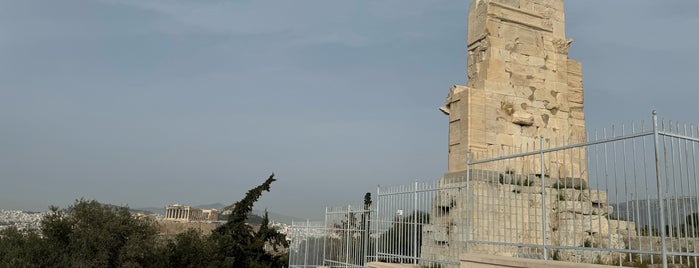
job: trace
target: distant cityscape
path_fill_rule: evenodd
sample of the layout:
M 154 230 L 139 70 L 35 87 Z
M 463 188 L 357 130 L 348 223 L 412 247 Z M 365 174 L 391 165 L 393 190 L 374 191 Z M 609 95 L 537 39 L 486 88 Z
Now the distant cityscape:
M 147 217 L 157 222 L 160 227 L 162 235 L 172 235 L 183 232 L 189 229 L 197 229 L 203 233 L 209 233 L 214 229 L 224 223 L 232 211 L 225 209 L 225 206 L 219 203 L 214 204 L 194 206 L 179 204 L 173 204 L 160 208 L 147 208 L 129 209 L 134 217 Z M 39 229 L 41 221 L 50 211 L 36 212 L 0 209 L 0 230 L 11 227 L 15 227 L 19 230 L 35 229 Z M 292 217 L 275 213 L 269 213 L 270 225 L 278 230 L 282 233 L 288 235 L 293 221 L 301 221 Z M 250 225 L 254 226 L 260 223 L 265 212 L 264 211 L 254 210 L 248 220 Z
M 28 212 L 16 210 L 8 210 L 0 209 L 0 230 L 8 227 L 13 226 L 20 230 L 31 229 L 37 229 L 43 217 L 49 213 L 47 212 Z

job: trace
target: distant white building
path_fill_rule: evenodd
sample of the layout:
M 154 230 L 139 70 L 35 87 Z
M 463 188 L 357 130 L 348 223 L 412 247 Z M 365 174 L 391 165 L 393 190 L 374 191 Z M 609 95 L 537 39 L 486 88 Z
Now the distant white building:
M 175 204 L 166 206 L 165 215 L 165 220 L 182 221 L 201 221 L 208 219 L 204 217 L 204 213 L 202 209 L 196 208 L 189 206 L 178 204 Z
M 218 221 L 219 219 L 219 210 L 215 209 L 204 209 L 202 211 L 204 219 L 208 221 Z

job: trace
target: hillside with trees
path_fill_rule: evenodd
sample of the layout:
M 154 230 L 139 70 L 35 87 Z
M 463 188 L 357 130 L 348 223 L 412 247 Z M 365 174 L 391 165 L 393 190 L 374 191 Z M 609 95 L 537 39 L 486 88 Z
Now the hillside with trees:
M 63 209 L 52 207 L 50 213 L 42 219 L 39 229 L 19 230 L 15 228 L 10 228 L 0 231 L 0 267 L 244 267 L 283 267 L 288 263 L 286 255 L 273 253 L 288 246 L 285 236 L 269 226 L 269 219 L 267 215 L 262 218 L 259 230 L 255 232 L 246 222 L 254 204 L 275 180 L 273 173 L 264 183 L 248 191 L 244 198 L 232 205 L 232 213 L 227 222 L 215 230 L 211 235 L 205 236 L 193 230 L 179 234 L 171 239 L 164 239 L 158 236 L 157 227 L 154 221 L 144 218 L 133 217 L 128 208 L 103 204 L 93 200 L 78 199 L 71 207 Z

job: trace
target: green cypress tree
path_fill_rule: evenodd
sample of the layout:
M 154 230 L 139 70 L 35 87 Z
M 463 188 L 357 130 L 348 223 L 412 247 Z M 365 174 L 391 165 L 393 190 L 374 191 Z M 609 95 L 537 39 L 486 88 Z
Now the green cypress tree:
M 271 183 L 275 181 L 273 173 L 264 183 L 248 191 L 245 197 L 241 200 L 233 204 L 231 214 L 227 222 L 212 232 L 211 238 L 217 245 L 217 251 L 215 254 L 216 265 L 223 267 L 238 267 L 242 268 L 253 267 L 282 267 L 284 263 L 279 264 L 279 258 L 265 251 L 265 244 L 277 246 L 286 246 L 286 241 L 283 235 L 269 227 L 269 220 L 266 214 L 260 228 L 256 233 L 246 222 L 248 216 L 252 211 L 254 204 L 260 197 L 264 191 L 269 191 Z

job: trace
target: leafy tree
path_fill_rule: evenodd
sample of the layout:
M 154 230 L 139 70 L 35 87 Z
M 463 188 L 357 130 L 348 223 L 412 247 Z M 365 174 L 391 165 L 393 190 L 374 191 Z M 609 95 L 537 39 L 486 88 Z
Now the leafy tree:
M 173 240 L 167 242 L 168 267 L 208 267 L 212 265 L 211 260 L 213 245 L 209 240 L 198 231 L 193 229 L 190 229 L 183 233 L 177 234 Z
M 0 231 L 0 267 L 14 267 L 37 266 L 46 267 L 52 265 L 43 257 L 50 253 L 46 249 L 45 244 L 36 230 L 29 230 L 21 231 L 13 227 L 11 227 Z
M 52 207 L 49 215 L 41 221 L 41 230 L 49 253 L 47 259 L 58 266 L 85 267 L 130 267 L 147 265 L 158 262 L 156 255 L 148 253 L 155 252 L 157 247 L 156 240 L 158 232 L 153 222 L 132 217 L 127 208 L 101 204 L 94 200 L 88 201 L 81 199 L 68 209 L 60 210 L 56 207 Z
M 133 218 L 127 208 L 101 204 L 95 201 L 88 201 L 80 199 L 67 209 L 60 209 L 56 207 L 51 207 L 51 212 L 41 221 L 40 232 L 33 230 L 22 231 L 12 228 L 0 232 L 0 267 L 159 267 L 164 265 L 157 241 L 157 230 L 153 222 Z

